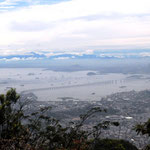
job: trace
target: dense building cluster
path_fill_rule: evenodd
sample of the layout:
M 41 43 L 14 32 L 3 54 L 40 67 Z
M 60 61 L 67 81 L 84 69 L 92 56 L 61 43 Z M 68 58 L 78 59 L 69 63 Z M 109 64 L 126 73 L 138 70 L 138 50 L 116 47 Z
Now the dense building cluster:
M 110 129 L 103 132 L 103 137 L 109 137 L 123 139 L 127 140 L 133 143 L 139 147 L 143 147 L 142 146 L 147 144 L 148 142 L 148 138 L 143 136 L 137 135 L 137 134 L 133 129 L 137 123 L 144 122 L 149 118 L 150 118 L 150 91 L 146 90 L 144 91 L 137 92 L 135 91 L 123 92 L 112 94 L 102 98 L 101 97 L 99 101 L 80 101 L 77 99 L 72 98 L 74 97 L 62 97 L 57 101 L 37 101 L 37 97 L 32 93 L 25 94 L 21 94 L 21 99 L 24 101 L 29 101 L 28 105 L 26 107 L 27 113 L 34 111 L 40 107 L 49 106 L 53 107 L 49 113 L 49 115 L 53 116 L 60 120 L 63 124 L 64 123 L 74 120 L 72 121 L 78 121 L 80 115 L 85 113 L 85 112 L 91 108 L 100 106 L 99 107 L 107 109 L 107 111 L 105 114 L 104 112 L 97 115 L 86 122 L 86 128 L 89 128 L 93 126 L 93 124 L 101 120 L 116 121 L 120 123 L 120 127 L 110 127 Z

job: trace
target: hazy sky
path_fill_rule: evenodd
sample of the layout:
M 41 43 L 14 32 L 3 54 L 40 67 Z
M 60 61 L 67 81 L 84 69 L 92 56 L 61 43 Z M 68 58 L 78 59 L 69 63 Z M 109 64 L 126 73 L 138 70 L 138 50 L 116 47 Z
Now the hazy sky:
M 32 52 L 47 51 L 51 52 L 58 51 L 67 51 L 71 52 L 76 51 L 92 50 L 97 49 L 97 50 L 108 49 L 146 49 L 150 48 L 150 0 L 67 0 L 69 1 L 61 0 L 0 0 L 0 55 L 17 55 L 24 54 Z

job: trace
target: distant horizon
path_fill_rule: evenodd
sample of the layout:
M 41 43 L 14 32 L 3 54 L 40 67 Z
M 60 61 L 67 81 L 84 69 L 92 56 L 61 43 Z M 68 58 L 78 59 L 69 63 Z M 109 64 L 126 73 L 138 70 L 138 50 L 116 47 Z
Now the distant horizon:
M 98 59 L 102 60 L 107 59 L 135 59 L 150 58 L 150 54 L 149 50 L 123 50 L 125 51 L 119 50 L 105 50 L 101 51 L 95 50 L 87 50 L 87 51 L 65 52 L 42 52 L 44 51 L 38 52 L 32 52 L 22 55 L 1 55 L 0 53 L 0 62 L 13 62 L 32 62 L 39 61 L 37 62 L 48 60 L 58 61 L 61 60 L 65 60 L 72 59 L 70 60 L 87 59 Z

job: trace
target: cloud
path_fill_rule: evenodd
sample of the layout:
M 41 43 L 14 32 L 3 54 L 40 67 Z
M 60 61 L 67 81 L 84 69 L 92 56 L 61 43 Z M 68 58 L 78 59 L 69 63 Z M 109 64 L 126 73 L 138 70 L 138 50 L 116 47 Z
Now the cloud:
M 53 4 L 46 3 L 42 4 L 40 0 L 36 2 L 32 0 L 26 1 L 27 5 L 26 6 L 24 0 L 6 0 L 0 3 L 0 8 L 6 7 L 7 11 L 0 13 L 0 51 L 2 55 L 15 53 L 22 54 L 33 52 L 47 51 L 50 55 L 53 51 L 65 52 L 63 51 L 71 51 L 72 53 L 76 53 L 79 51 L 84 51 L 88 49 L 135 49 L 150 48 L 150 2 L 149 0 L 80 0 L 76 0 L 64 1 L 59 3 Z M 17 6 L 18 7 L 12 10 L 7 9 L 7 7 L 12 7 Z
M 11 61 L 9 62 L 14 61 L 26 61 L 31 60 L 29 61 L 33 60 L 31 61 L 36 60 L 41 58 L 30 57 L 26 58 L 12 57 L 14 58 L 0 58 L 0 61 L 4 61 L 8 62 Z
M 139 54 L 141 55 L 139 56 L 146 57 L 150 57 L 150 52 L 144 52 Z
M 114 50 L 102 51 L 86 50 L 88 51 L 68 52 L 61 52 L 63 53 L 53 52 L 50 53 L 46 52 L 42 52 L 42 51 L 37 53 L 33 52 L 26 54 L 18 55 L 17 53 L 16 55 L 14 54 L 0 55 L 0 61 L 6 62 L 17 61 L 26 61 L 43 60 L 60 60 L 77 59 L 112 59 L 120 59 L 133 58 L 131 59 L 137 58 L 141 58 L 150 57 L 150 53 L 149 50 L 138 50 L 140 51 L 134 50 L 133 51 L 127 50 L 124 51 L 120 50 Z
M 54 58 L 54 60 L 62 60 L 71 59 L 68 57 L 57 57 L 59 58 Z
M 11 25 L 11 30 L 25 32 L 31 32 L 34 31 L 32 32 L 44 30 L 50 27 L 51 26 L 47 23 L 35 21 L 31 22 L 33 21 L 26 23 L 27 22 L 21 23 L 23 22 L 12 22 Z

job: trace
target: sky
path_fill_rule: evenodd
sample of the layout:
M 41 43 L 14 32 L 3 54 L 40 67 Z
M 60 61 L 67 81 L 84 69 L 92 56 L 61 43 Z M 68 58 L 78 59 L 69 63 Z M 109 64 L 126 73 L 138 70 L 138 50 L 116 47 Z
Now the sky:
M 2 56 L 15 56 L 15 60 L 17 60 L 16 55 L 29 55 L 36 53 L 41 55 L 46 54 L 46 56 L 52 56 L 56 53 L 63 54 L 91 54 L 98 51 L 117 50 L 136 50 L 144 49 L 149 50 L 143 54 L 150 57 L 150 5 L 150 0 L 0 0 L 0 56 L 4 59 Z

